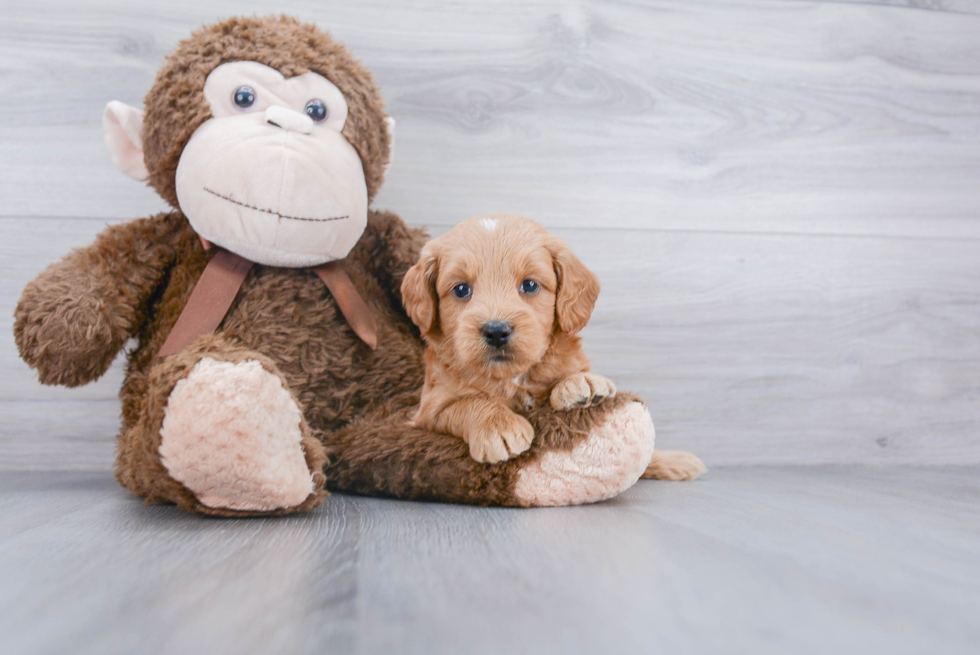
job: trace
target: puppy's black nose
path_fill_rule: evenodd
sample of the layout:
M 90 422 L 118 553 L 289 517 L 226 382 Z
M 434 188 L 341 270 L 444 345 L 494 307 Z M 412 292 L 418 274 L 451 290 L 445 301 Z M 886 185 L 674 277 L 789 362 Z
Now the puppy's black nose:
M 500 321 L 492 321 L 485 324 L 482 328 L 482 333 L 486 342 L 493 347 L 500 348 L 507 344 L 512 333 L 512 326 L 507 323 Z

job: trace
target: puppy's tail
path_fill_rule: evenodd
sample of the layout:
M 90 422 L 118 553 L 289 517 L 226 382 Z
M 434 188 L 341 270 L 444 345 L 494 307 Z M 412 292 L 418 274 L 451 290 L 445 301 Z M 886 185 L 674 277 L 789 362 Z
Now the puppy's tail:
M 654 479 L 676 481 L 694 480 L 707 470 L 702 461 L 691 452 L 655 449 L 651 460 L 641 478 L 646 479 Z

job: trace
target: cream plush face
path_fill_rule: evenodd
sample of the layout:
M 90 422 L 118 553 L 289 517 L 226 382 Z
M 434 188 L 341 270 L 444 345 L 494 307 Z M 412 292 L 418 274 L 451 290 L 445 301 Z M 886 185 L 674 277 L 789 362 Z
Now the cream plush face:
M 176 171 L 176 190 L 180 207 L 194 228 L 204 239 L 263 265 L 293 267 L 313 266 L 345 257 L 361 235 L 366 224 L 368 197 L 361 159 L 341 133 L 347 118 L 347 103 L 337 87 L 320 74 L 309 73 L 286 79 L 277 70 L 255 62 L 244 61 L 221 64 L 208 75 L 203 91 L 213 116 L 197 129 L 182 152 Z

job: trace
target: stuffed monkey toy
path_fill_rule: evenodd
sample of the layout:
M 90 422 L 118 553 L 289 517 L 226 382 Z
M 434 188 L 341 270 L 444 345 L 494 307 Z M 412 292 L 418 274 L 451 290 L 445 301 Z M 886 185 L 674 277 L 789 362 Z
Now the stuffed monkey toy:
M 373 77 L 343 46 L 312 25 L 281 17 L 231 19 L 198 30 L 169 56 L 145 99 L 145 112 L 111 101 L 104 115 L 105 140 L 116 165 L 133 178 L 147 181 L 174 210 L 105 229 L 91 246 L 75 250 L 28 284 L 16 309 L 14 330 L 19 352 L 44 383 L 76 387 L 99 378 L 128 341 L 133 338 L 121 394 L 122 420 L 115 471 L 120 484 L 148 501 L 173 503 L 188 511 L 225 516 L 283 514 L 312 508 L 324 502 L 327 488 L 363 494 L 449 502 L 522 506 L 586 503 L 609 498 L 629 487 L 643 474 L 676 479 L 695 477 L 702 469 L 694 456 L 653 450 L 654 428 L 644 404 L 625 392 L 593 408 L 559 412 L 543 406 L 526 414 L 537 432 L 530 451 L 494 466 L 475 462 L 459 439 L 409 426 L 424 376 L 422 339 L 403 309 L 399 287 L 426 239 L 422 230 L 408 228 L 395 214 L 369 209 L 390 160 L 392 127 Z

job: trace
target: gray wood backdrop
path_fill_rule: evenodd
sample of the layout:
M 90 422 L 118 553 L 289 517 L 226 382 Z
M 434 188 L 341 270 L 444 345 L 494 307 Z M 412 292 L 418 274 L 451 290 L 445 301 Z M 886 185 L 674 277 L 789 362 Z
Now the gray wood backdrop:
M 206 0 L 139 3 L 126 0 L 1 2 L 0 22 L 0 333 L 0 469 L 105 469 L 112 464 L 121 362 L 99 383 L 75 390 L 42 387 L 16 354 L 10 330 L 14 305 L 25 282 L 72 247 L 87 244 L 105 224 L 147 215 L 164 207 L 152 191 L 116 172 L 103 149 L 100 112 L 112 98 L 139 105 L 166 53 L 196 26 L 228 15 L 283 12 L 314 21 L 348 45 L 376 73 L 398 127 L 394 163 L 377 204 L 438 232 L 469 216 L 503 210 L 531 216 L 566 238 L 602 279 L 604 288 L 585 342 L 597 369 L 649 401 L 662 446 L 696 450 L 710 465 L 848 463 L 978 463 L 980 453 L 980 2 L 938 0 L 874 2 L 719 1 L 583 2 L 552 0 L 381 2 Z

